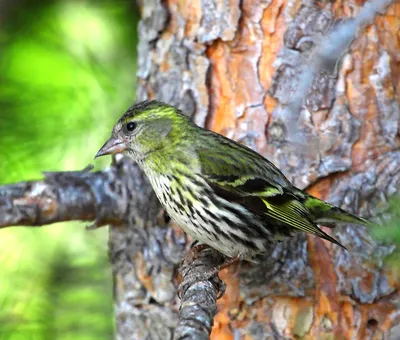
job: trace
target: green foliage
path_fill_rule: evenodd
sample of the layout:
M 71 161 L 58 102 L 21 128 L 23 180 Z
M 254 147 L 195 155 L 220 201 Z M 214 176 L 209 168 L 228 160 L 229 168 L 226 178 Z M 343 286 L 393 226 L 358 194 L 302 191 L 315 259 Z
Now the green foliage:
M 127 6 L 128 2 L 47 2 L 11 7 L 0 35 L 2 50 L 0 64 L 0 184 L 42 178 L 41 171 L 78 170 L 92 162 L 95 153 L 109 134 L 110 127 L 134 99 L 136 31 L 137 13 Z M 113 332 L 112 279 L 107 257 L 107 228 L 88 233 L 82 224 L 68 223 L 39 229 L 15 228 L 0 231 L 0 339 L 111 339 Z M 110 160 L 104 159 L 95 163 L 95 167 L 105 167 Z

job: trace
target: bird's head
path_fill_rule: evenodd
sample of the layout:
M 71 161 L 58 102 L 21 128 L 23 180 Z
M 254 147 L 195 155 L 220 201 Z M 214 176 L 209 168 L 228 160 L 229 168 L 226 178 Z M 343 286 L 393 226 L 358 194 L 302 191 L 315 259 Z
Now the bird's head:
M 123 153 L 135 160 L 144 159 L 150 154 L 156 151 L 162 150 L 166 147 L 170 147 L 183 136 L 180 134 L 185 130 L 183 125 L 188 124 L 188 118 L 182 114 L 174 107 L 164 103 L 156 101 L 145 101 L 134 105 L 128 109 L 126 113 L 118 120 L 113 129 L 112 134 L 108 141 L 103 145 L 96 155 L 96 157 L 113 154 Z

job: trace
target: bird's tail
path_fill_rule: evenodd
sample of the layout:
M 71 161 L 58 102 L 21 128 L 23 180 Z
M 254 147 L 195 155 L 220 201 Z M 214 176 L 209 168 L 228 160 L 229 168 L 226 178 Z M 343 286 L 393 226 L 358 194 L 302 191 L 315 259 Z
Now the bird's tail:
M 332 227 L 337 224 L 354 224 L 367 226 L 369 227 L 373 225 L 373 223 L 364 218 L 357 216 L 346 211 L 345 210 L 330 204 L 308 194 L 304 203 L 307 208 L 312 216 L 315 223 L 325 225 L 323 226 Z

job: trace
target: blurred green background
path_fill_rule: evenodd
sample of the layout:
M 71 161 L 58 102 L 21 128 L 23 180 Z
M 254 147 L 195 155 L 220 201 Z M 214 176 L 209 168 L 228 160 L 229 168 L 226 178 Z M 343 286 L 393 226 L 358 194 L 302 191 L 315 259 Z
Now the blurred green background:
M 135 92 L 136 30 L 139 14 L 134 1 L 96 1 L 0 0 L 0 184 L 43 178 L 41 171 L 77 170 L 93 162 L 97 169 L 106 167 L 111 160 L 106 158 L 93 161 L 93 157 L 109 135 L 113 124 L 133 101 Z M 0 230 L 0 339 L 112 339 L 114 331 L 111 270 L 107 257 L 107 228 L 87 232 L 83 223 L 64 223 L 40 228 L 13 228 Z

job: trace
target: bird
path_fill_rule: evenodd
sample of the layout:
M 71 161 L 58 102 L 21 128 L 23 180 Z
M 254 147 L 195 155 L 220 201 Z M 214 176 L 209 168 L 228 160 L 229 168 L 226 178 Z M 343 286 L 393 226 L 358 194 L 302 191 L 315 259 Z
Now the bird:
M 298 233 L 308 233 L 346 249 L 340 242 L 322 230 L 319 226 L 333 227 L 338 224 L 353 224 L 370 226 L 372 222 L 319 199 L 294 186 L 274 164 L 255 151 L 224 136 L 196 125 L 191 119 L 174 106 L 155 100 L 148 100 L 133 105 L 126 111 L 113 128 L 111 136 L 98 152 L 95 157 L 120 153 L 135 161 L 147 176 L 156 195 L 170 217 L 188 234 L 201 245 L 212 247 L 230 259 L 218 269 L 224 268 L 237 260 L 250 260 L 270 249 L 272 245 Z

